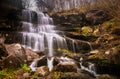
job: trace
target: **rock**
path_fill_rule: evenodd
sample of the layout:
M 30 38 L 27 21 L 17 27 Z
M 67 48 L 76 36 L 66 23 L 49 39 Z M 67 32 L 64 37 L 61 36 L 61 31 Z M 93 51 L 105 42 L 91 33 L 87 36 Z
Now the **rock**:
M 111 76 L 107 74 L 105 74 L 98 76 L 97 79 L 117 79 L 115 78 L 114 78 Z
M 94 78 L 86 74 L 80 73 L 75 73 L 71 72 L 73 73 L 65 73 L 67 79 L 94 79 Z
M 120 65 L 120 46 L 119 46 L 112 48 L 108 59 L 110 63 Z
M 25 49 L 26 54 L 27 58 L 27 62 L 30 63 L 35 59 L 39 58 L 39 55 L 31 50 L 29 49 Z
M 75 24 L 76 25 L 82 26 L 85 22 L 83 21 L 85 21 L 85 17 L 84 13 L 81 13 L 77 14 L 73 14 L 60 16 L 56 14 L 52 15 L 52 19 L 53 18 L 55 24 L 60 24 L 66 26 L 66 25 L 69 26 L 70 24 L 70 26 Z
M 120 28 L 115 28 L 112 30 L 112 34 L 119 35 L 120 35 Z
M 42 56 L 39 60 L 38 58 L 37 65 L 37 67 L 43 66 L 47 66 L 47 57 L 46 56 Z M 53 61 L 53 64 L 54 66 L 58 64 L 59 62 L 59 60 L 55 57 Z
M 77 68 L 79 68 L 74 64 L 60 64 L 54 67 L 54 71 L 63 72 L 77 72 Z
M 25 72 L 27 71 L 23 69 L 19 69 L 15 74 L 17 78 L 18 79 L 25 79 L 27 78 L 30 79 L 28 78 L 30 74 L 27 72 Z
M 40 66 L 42 67 L 38 67 L 35 72 L 34 75 L 43 76 L 47 75 L 49 72 L 49 70 L 47 66 Z
M 104 10 L 96 9 L 92 9 L 94 10 L 90 10 L 86 12 L 86 20 L 87 24 L 92 24 L 93 25 L 100 24 L 110 19 L 110 17 Z
M 17 67 L 18 67 L 22 64 L 23 64 L 27 62 L 27 58 L 26 54 L 24 50 L 24 48 L 21 48 L 23 47 L 19 44 L 9 44 L 11 45 L 6 45 L 5 47 L 8 52 L 8 56 L 3 60 L 4 66 L 5 67 L 14 67 L 12 68 Z
M 39 60 L 38 58 L 37 65 L 37 67 L 43 66 L 47 66 L 47 57 L 46 56 L 42 56 Z
M 25 79 L 29 79 L 30 77 L 30 73 L 27 72 L 23 74 L 23 78 Z
M 90 51 L 90 54 L 96 54 L 100 52 L 99 50 L 94 50 Z

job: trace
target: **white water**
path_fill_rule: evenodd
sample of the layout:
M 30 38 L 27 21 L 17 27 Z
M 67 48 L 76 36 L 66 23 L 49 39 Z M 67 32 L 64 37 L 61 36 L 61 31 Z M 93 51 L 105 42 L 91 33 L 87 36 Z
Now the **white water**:
M 96 77 L 100 75 L 96 73 L 95 66 L 93 63 L 88 63 L 88 67 L 83 66 L 82 64 L 83 58 L 80 58 L 80 62 L 81 70 L 83 70 L 87 71 L 92 74 Z
M 36 0 L 32 1 L 34 0 L 30 0 L 29 3 L 35 2 L 33 3 L 35 4 L 31 4 L 33 5 L 29 7 L 29 6 L 26 7 L 28 8 L 22 11 L 23 19 L 27 20 L 25 23 L 24 21 L 22 22 L 23 26 L 23 31 L 21 33 L 23 36 L 23 46 L 26 48 L 32 49 L 34 51 L 39 51 L 39 50 L 43 51 L 47 50 L 47 55 L 50 59 L 47 60 L 49 69 L 51 71 L 53 67 L 53 59 L 54 59 L 53 57 L 55 52 L 54 49 L 59 49 L 57 48 L 63 49 L 67 49 L 67 46 L 65 38 L 61 37 L 63 36 L 58 35 L 56 30 L 54 30 L 55 26 L 54 27 L 53 22 L 52 18 L 51 18 L 46 14 L 42 13 L 37 6 L 37 2 L 34 1 Z M 34 70 L 33 71 L 37 68 L 33 68 L 33 67 L 35 63 L 34 62 L 30 65 L 33 65 L 30 67 Z M 37 22 L 35 25 L 33 22 L 35 18 L 36 20 L 37 18 Z M 35 12 L 37 16 L 36 18 L 35 17 Z M 33 12 L 34 10 L 34 14 Z
M 36 71 L 37 65 L 37 61 L 33 61 L 35 62 L 32 62 L 30 66 L 28 67 L 30 67 L 32 71 Z
M 50 57 L 52 58 L 47 58 L 47 64 L 50 72 L 53 68 L 53 63 L 54 57 Z

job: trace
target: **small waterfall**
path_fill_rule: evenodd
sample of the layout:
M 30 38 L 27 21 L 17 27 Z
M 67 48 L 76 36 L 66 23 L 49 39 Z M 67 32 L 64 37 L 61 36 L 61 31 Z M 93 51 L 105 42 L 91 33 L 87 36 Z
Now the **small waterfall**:
M 52 58 L 47 58 L 47 64 L 50 72 L 53 68 L 53 63 L 54 57 L 50 57 Z
M 100 75 L 98 73 L 97 75 L 94 64 L 89 62 L 88 65 L 88 67 L 83 66 L 82 64 L 83 58 L 80 58 L 80 65 L 81 69 L 87 71 L 92 74 L 96 77 Z

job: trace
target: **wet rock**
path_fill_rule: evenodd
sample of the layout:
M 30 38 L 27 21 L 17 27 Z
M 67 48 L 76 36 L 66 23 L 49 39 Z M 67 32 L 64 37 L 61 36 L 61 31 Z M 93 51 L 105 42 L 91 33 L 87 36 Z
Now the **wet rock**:
M 46 56 L 42 56 L 39 60 L 38 58 L 37 65 L 37 67 L 43 66 L 47 66 L 47 57 Z
M 37 67 L 43 66 L 47 66 L 47 58 L 49 57 L 45 56 L 40 57 L 42 58 L 37 59 Z M 55 57 L 53 61 L 53 64 L 54 66 L 58 64 L 59 62 L 58 58 Z
M 92 24 L 93 25 L 100 24 L 110 19 L 110 16 L 103 10 L 98 9 L 95 9 L 87 11 L 85 15 L 86 15 L 86 20 L 87 24 Z
M 38 67 L 35 72 L 34 75 L 43 76 L 47 75 L 49 72 L 49 70 L 47 66 L 40 66 L 42 67 Z
M 7 45 L 5 46 L 7 51 L 8 51 L 8 56 L 3 60 L 4 66 L 5 67 L 14 67 L 12 68 L 17 67 L 18 67 L 22 64 L 26 63 L 27 59 L 27 57 L 24 50 L 20 44 L 10 44 L 12 45 Z

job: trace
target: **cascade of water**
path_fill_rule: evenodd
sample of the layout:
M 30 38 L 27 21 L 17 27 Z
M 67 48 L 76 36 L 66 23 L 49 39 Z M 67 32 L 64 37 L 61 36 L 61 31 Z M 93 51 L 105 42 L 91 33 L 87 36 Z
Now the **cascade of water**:
M 67 45 L 66 40 L 65 38 L 59 35 L 58 35 L 56 30 L 54 30 L 55 26 L 54 27 L 52 18 L 50 18 L 47 14 L 40 12 L 37 6 L 37 4 L 38 3 L 34 2 L 34 4 L 26 9 L 22 11 L 23 19 L 28 21 L 24 22 L 24 21 L 22 22 L 23 26 L 23 31 L 21 33 L 23 36 L 23 46 L 31 49 L 35 51 L 41 50 L 42 51 L 46 50 L 46 48 L 48 52 L 47 55 L 49 58 L 47 59 L 49 70 L 51 71 L 53 67 L 53 59 L 54 59 L 53 57 L 55 52 L 54 49 L 59 49 L 57 48 L 63 49 L 67 49 Z M 35 25 L 33 22 L 33 21 L 35 18 L 35 12 L 36 14 L 36 21 L 37 21 Z M 75 49 L 73 45 L 73 50 L 75 53 Z M 36 63 L 32 63 L 32 66 L 35 64 Z M 34 71 L 35 69 L 35 68 L 31 67 L 33 68 Z M 32 2 L 34 1 L 32 0 L 31 0 Z M 36 1 L 37 0 L 33 0 L 35 1 Z M 74 46 L 74 41 L 73 44 Z
M 80 58 L 80 65 L 81 69 L 89 72 L 95 76 L 95 77 L 100 75 L 96 73 L 95 67 L 93 63 L 88 63 L 88 65 L 90 66 L 86 67 L 82 65 L 83 58 Z
M 93 48 L 91 44 L 89 43 L 91 42 L 87 42 L 87 43 L 90 47 L 90 48 L 92 52 Z

